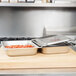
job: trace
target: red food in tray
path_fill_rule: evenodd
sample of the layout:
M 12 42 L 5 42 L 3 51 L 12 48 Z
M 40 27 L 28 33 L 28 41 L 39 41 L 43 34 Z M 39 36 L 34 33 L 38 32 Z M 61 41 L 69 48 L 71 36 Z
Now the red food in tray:
M 32 45 L 12 45 L 8 46 L 4 46 L 7 48 L 31 48 L 35 46 Z

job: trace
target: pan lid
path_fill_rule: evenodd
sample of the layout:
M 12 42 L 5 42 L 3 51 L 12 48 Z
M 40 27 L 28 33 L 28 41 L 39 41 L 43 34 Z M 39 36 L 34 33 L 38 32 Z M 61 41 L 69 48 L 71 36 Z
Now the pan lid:
M 32 39 L 32 42 L 41 47 L 52 45 L 59 44 L 60 43 L 67 42 L 71 39 L 63 35 L 56 35 L 54 36 L 50 37 L 52 36 L 50 36 L 42 38 L 34 39 Z

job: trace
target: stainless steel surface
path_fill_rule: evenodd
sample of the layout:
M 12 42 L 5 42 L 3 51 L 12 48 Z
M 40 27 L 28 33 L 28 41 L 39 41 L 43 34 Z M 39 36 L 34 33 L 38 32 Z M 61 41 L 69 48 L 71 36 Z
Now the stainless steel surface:
M 31 9 L 24 8 L 20 9 L 22 8 L 0 8 L 0 12 L 1 10 L 0 15 L 0 23 L 1 21 L 0 26 L 0 37 L 21 37 L 19 36 L 24 37 L 39 37 L 43 36 L 43 32 L 44 26 L 42 24 L 40 25 L 41 21 L 40 16 L 42 15 L 37 14 L 40 13 L 41 12 L 36 13 L 38 12 L 34 10 L 34 11 L 33 13 Z M 34 12 L 36 14 L 36 16 L 34 16 Z M 40 22 L 39 24 L 35 22 Z M 32 16 L 34 17 L 31 17 Z
M 6 8 L 2 7 L 1 9 L 0 7 L 0 37 L 23 37 L 21 36 L 26 37 L 42 37 L 43 35 L 44 26 L 46 29 L 46 31 L 50 31 L 50 35 L 54 34 L 65 33 L 65 34 L 70 33 L 68 34 L 72 33 L 76 33 L 76 8 Z
M 76 3 L 58 3 L 60 4 L 56 3 L 52 2 L 54 3 L 41 3 L 39 0 L 38 2 L 32 3 L 7 3 L 3 2 L 5 3 L 0 3 L 0 7 L 69 7 L 67 8 L 72 7 L 76 7 Z
M 4 48 L 7 48 L 5 46 L 18 45 L 31 45 L 35 47 L 33 48 L 38 48 L 38 46 L 34 44 L 31 40 L 23 40 L 19 41 L 3 41 L 1 42 Z M 17 48 L 16 48 L 15 49 L 19 49 Z M 8 49 L 10 49 L 9 47 Z M 13 49 L 15 48 L 11 48 Z
M 63 35 L 57 35 L 52 37 L 51 36 L 42 38 L 37 39 L 33 39 L 32 42 L 37 44 L 38 45 L 42 47 L 47 46 L 51 46 L 62 43 L 69 42 L 67 41 L 72 40 L 67 37 Z

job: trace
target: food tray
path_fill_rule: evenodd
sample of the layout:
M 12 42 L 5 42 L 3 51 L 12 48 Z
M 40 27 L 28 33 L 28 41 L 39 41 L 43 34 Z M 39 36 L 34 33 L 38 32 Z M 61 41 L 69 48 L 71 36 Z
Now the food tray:
M 71 44 L 67 43 L 61 43 L 47 47 L 42 48 L 42 53 L 47 54 L 56 54 L 61 53 L 65 53 L 69 52 Z
M 38 46 L 37 46 L 29 40 L 24 40 L 20 41 L 2 41 L 2 43 L 3 47 L 7 54 L 7 55 L 11 56 L 15 56 L 28 55 L 33 55 L 37 53 Z M 7 48 L 4 46 L 11 46 L 12 45 L 33 45 L 35 47 L 27 48 Z

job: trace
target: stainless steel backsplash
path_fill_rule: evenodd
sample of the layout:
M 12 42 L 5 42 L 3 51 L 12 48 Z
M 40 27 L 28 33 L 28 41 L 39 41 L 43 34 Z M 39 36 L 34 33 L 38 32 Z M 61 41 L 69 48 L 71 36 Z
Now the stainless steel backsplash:
M 66 34 L 67 32 L 70 33 L 76 33 L 76 8 L 7 8 L 1 7 L 0 10 L 0 37 L 18 37 L 22 36 L 27 37 L 39 37 L 43 36 L 43 31 L 45 27 L 46 29 L 46 31 L 50 31 L 50 34 L 56 34 L 57 32 L 62 33 L 62 32 Z

